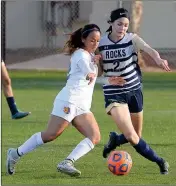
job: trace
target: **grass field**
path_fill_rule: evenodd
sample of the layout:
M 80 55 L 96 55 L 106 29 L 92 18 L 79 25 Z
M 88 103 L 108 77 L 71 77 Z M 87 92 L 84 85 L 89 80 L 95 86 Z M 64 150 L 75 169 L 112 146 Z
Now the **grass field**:
M 15 96 L 18 106 L 23 110 L 33 112 L 29 117 L 17 121 L 11 120 L 10 114 L 4 96 L 2 96 L 2 185 L 9 184 L 62 184 L 60 185 L 69 184 L 76 185 L 80 184 L 84 185 L 103 184 L 176 184 L 176 98 L 176 73 L 144 73 L 144 122 L 143 137 L 156 151 L 160 155 L 168 160 L 170 164 L 170 170 L 169 175 L 164 176 L 159 174 L 159 170 L 156 164 L 149 161 L 138 155 L 130 145 L 125 145 L 120 148 L 127 151 L 131 154 L 133 161 L 133 166 L 129 175 L 120 177 L 112 175 L 107 169 L 106 162 L 102 157 L 102 149 L 108 138 L 108 133 L 116 129 L 115 125 L 112 121 L 110 117 L 105 114 L 103 95 L 100 85 L 96 86 L 93 100 L 92 111 L 94 112 L 100 127 L 102 137 L 101 142 L 95 149 L 76 163 L 75 166 L 82 171 L 82 176 L 76 179 L 59 173 L 56 170 L 57 163 L 64 159 L 71 151 L 83 138 L 71 125 L 57 140 L 39 148 L 33 152 L 28 154 L 22 158 L 17 165 L 16 174 L 8 177 L 5 173 L 5 168 L 6 152 L 9 147 L 17 147 L 30 137 L 34 133 L 44 130 L 46 126 L 52 107 L 53 101 L 65 81 L 65 73 L 59 72 L 41 72 L 33 71 L 27 72 L 15 71 L 10 73 L 12 80 Z

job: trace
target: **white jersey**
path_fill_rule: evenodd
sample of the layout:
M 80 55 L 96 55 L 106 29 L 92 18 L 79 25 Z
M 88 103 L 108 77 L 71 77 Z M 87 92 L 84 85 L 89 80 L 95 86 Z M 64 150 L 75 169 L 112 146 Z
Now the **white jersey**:
M 90 80 L 86 80 L 86 76 L 90 73 L 95 73 L 97 77 L 97 66 L 92 60 L 92 55 L 86 51 L 82 49 L 77 49 L 72 55 L 70 61 L 70 68 L 68 74 L 67 82 L 65 87 L 59 92 L 56 98 L 65 101 L 69 102 L 73 104 L 82 109 L 86 110 L 91 108 L 92 98 L 94 87 L 96 81 L 96 77 L 94 80 L 90 85 L 88 85 L 89 81 Z
M 134 42 L 134 38 L 139 37 L 135 34 L 131 33 L 126 33 L 125 35 L 120 41 L 116 42 L 111 41 L 108 34 L 107 34 L 101 38 L 99 46 L 99 50 L 102 55 L 103 59 L 103 66 L 104 76 L 108 77 L 111 76 L 120 76 L 124 78 L 127 81 L 124 86 L 119 86 L 105 85 L 103 86 L 103 90 L 105 95 L 111 95 L 124 93 L 133 90 L 139 89 L 141 86 L 141 74 L 140 69 L 138 65 L 138 54 L 137 56 L 138 49 L 136 46 L 136 42 Z

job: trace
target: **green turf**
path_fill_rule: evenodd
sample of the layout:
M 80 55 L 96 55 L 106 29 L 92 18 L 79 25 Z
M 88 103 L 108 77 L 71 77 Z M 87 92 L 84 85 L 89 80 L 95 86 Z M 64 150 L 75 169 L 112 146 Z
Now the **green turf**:
M 82 171 L 82 176 L 76 179 L 59 173 L 56 170 L 57 163 L 64 159 L 71 151 L 83 138 L 73 127 L 69 127 L 62 136 L 53 142 L 44 146 L 25 156 L 19 162 L 17 166 L 16 174 L 8 177 L 5 173 L 5 166 L 6 152 L 9 147 L 17 147 L 30 137 L 33 133 L 41 131 L 45 129 L 52 108 L 53 100 L 61 88 L 67 76 L 62 72 L 45 72 L 29 71 L 23 72 L 19 71 L 15 71 L 10 73 L 12 80 L 13 87 L 17 104 L 23 110 L 32 112 L 31 116 L 17 121 L 11 120 L 10 115 L 4 96 L 2 96 L 2 180 L 2 184 L 73 184 L 75 185 L 80 184 L 130 184 L 176 184 L 176 162 L 175 158 L 176 152 L 176 79 L 176 73 L 145 73 L 143 78 L 144 84 L 144 124 L 143 137 L 158 153 L 169 161 L 170 165 L 170 170 L 169 175 L 164 176 L 159 174 L 159 170 L 155 163 L 150 162 L 137 154 L 131 146 L 125 145 L 120 148 L 127 151 L 131 154 L 133 161 L 133 166 L 129 175 L 120 177 L 112 175 L 107 169 L 106 162 L 102 157 L 102 151 L 103 145 L 107 140 L 109 131 L 115 130 L 116 128 L 110 117 L 105 114 L 103 96 L 101 88 L 98 84 L 95 90 L 92 109 L 99 124 L 102 136 L 101 143 L 91 152 L 74 164 Z

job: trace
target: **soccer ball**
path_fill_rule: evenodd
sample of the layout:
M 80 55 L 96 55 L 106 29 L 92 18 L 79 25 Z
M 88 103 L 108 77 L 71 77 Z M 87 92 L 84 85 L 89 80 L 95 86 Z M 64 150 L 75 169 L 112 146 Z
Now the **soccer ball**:
M 107 162 L 108 163 L 108 167 L 110 171 L 111 172 L 116 175 L 127 175 L 129 173 L 132 166 L 132 161 L 131 157 L 127 152 L 123 151 L 112 151 L 109 156 Z

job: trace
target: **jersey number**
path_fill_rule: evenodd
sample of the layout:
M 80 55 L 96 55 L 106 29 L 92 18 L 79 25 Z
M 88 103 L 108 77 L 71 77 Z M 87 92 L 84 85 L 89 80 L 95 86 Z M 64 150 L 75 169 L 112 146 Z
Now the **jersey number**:
M 115 71 L 116 71 L 120 64 L 121 63 L 117 60 L 113 62 L 113 65 L 115 65 L 114 70 Z

